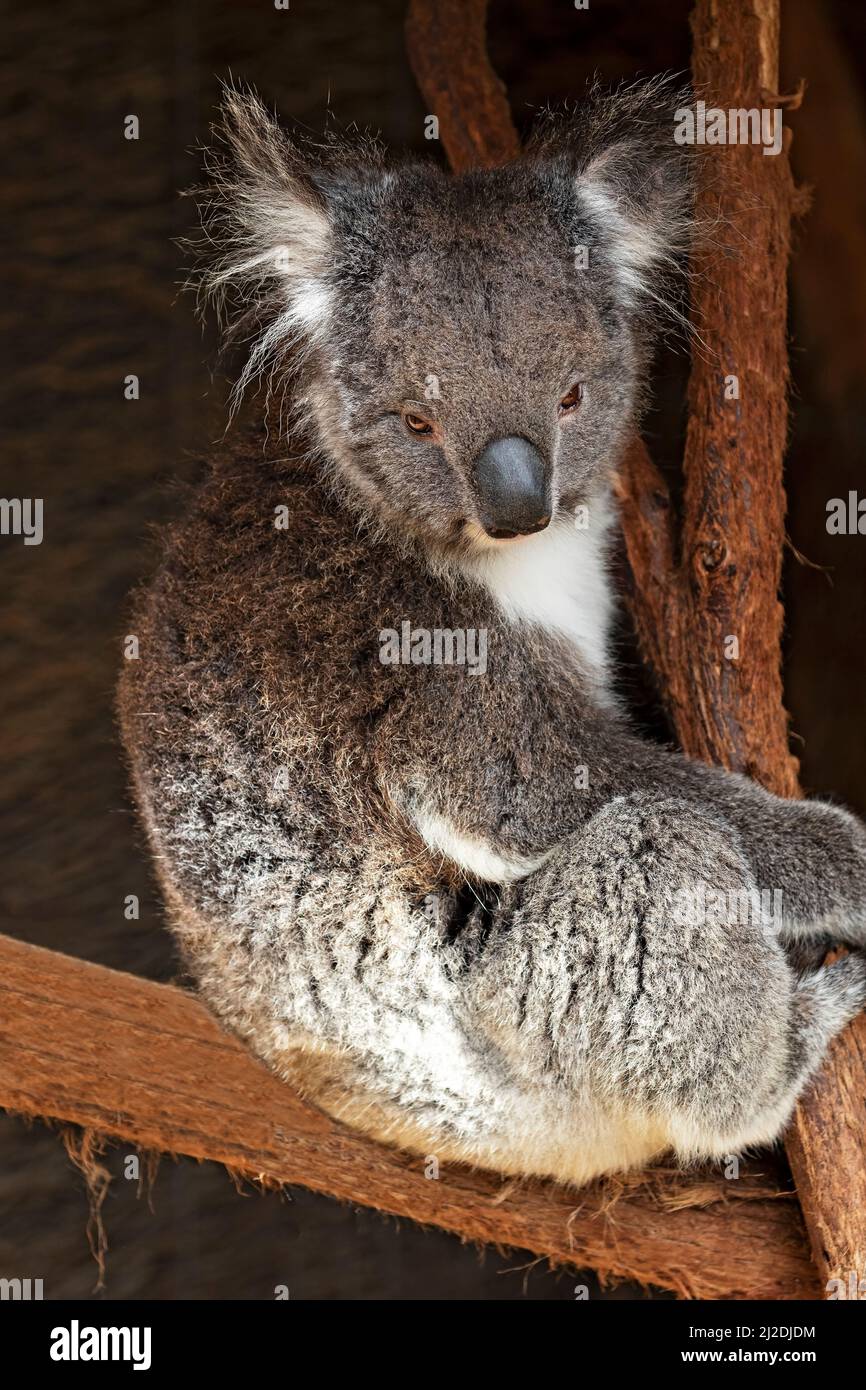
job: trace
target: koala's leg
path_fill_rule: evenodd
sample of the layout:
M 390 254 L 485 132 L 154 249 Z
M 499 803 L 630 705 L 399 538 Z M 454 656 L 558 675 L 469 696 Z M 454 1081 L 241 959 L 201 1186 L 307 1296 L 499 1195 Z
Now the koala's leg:
M 491 931 L 465 985 L 474 1019 L 528 1086 L 543 1076 L 592 1101 L 598 1113 L 618 1113 L 675 1149 L 682 1159 L 721 1157 L 778 1136 L 804 1083 L 817 1066 L 830 1039 L 866 1002 L 866 975 L 861 957 L 852 957 L 801 980 L 790 967 L 778 939 L 759 915 L 751 919 L 740 910 L 757 886 L 736 831 L 712 812 L 676 798 L 667 800 L 638 794 L 614 799 L 551 856 L 544 867 L 502 899 L 502 922 Z M 682 918 L 679 902 L 699 884 L 731 896 L 731 920 Z

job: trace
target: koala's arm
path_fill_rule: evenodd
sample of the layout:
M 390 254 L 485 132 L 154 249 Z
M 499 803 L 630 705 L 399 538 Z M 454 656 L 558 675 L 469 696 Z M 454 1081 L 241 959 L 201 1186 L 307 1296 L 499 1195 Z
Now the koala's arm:
M 793 930 L 830 934 L 861 945 L 866 931 L 866 832 L 854 815 L 826 803 L 783 800 L 747 778 L 705 765 L 636 736 L 620 718 L 594 707 L 565 711 L 541 681 L 527 688 L 516 710 L 514 688 L 497 693 L 464 676 L 459 690 L 447 689 L 448 675 L 428 672 L 392 719 L 385 722 L 377 736 L 380 777 L 392 801 L 411 820 L 434 852 L 453 856 L 468 874 L 497 881 L 522 878 L 615 798 L 636 793 L 676 800 L 731 826 L 759 889 L 781 892 L 783 917 Z M 448 708 L 449 727 L 443 737 L 441 710 Z

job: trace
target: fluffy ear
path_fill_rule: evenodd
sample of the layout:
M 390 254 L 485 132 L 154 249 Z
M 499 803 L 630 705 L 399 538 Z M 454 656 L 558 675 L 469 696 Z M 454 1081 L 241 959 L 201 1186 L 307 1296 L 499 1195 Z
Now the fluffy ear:
M 195 281 L 201 296 L 216 303 L 228 340 L 239 338 L 251 341 L 251 351 L 234 391 L 236 401 L 250 382 L 281 360 L 289 348 L 302 352 L 314 344 L 328 325 L 330 297 L 328 277 L 332 231 L 325 201 L 315 182 L 316 167 L 280 128 L 254 94 L 229 89 L 225 97 L 211 147 L 203 152 L 208 185 L 191 191 L 198 200 L 203 236 L 195 246 L 199 268 Z
M 636 307 L 649 299 L 668 307 L 664 291 L 669 273 L 678 270 L 688 247 L 693 224 L 694 204 L 693 151 L 674 141 L 676 111 L 690 103 L 690 91 L 677 88 L 666 78 L 638 82 L 607 93 L 595 83 L 584 106 L 574 110 L 543 112 L 529 143 L 529 152 L 537 159 L 567 164 L 576 195 L 578 211 L 598 237 L 626 305 Z

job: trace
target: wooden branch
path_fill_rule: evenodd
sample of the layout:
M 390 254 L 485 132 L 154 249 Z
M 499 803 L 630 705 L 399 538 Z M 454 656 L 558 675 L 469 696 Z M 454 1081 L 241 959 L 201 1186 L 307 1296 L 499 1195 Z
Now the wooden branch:
M 786 1138 L 786 1148 L 823 1288 L 827 1290 L 828 1281 L 835 1280 L 838 1298 L 863 1297 L 866 1282 L 866 1019 L 862 1015 L 833 1043 L 819 1076 L 799 1106 Z
M 781 795 L 798 795 L 797 763 L 790 753 L 781 679 L 782 608 L 779 600 L 784 534 L 783 462 L 787 436 L 787 278 L 793 186 L 786 152 L 767 157 L 758 143 L 713 148 L 714 178 L 702 182 L 698 212 L 717 221 L 715 254 L 706 274 L 693 282 L 693 322 L 708 348 L 695 352 L 689 395 L 689 418 L 684 464 L 685 492 L 680 593 L 682 627 L 677 635 L 678 659 L 667 690 L 684 745 L 691 754 L 747 773 Z M 708 0 L 698 0 L 693 13 L 693 77 L 708 105 L 728 108 L 773 106 L 778 88 L 778 0 L 730 0 L 722 8 Z M 728 660 L 723 646 L 730 635 L 738 640 L 739 655 Z M 733 381 L 739 398 L 725 400 L 725 381 Z
M 654 668 L 681 745 L 690 754 L 749 774 L 780 795 L 799 796 L 796 760 L 790 755 L 781 681 L 782 610 L 779 601 L 785 506 L 783 467 L 787 430 L 787 276 L 791 213 L 796 199 L 785 152 L 768 158 L 757 145 L 714 147 L 715 177 L 701 188 L 700 211 L 721 230 L 713 265 L 693 287 L 694 324 L 706 347 L 696 353 L 690 382 L 681 566 L 674 562 L 657 480 L 633 451 L 622 485 L 626 547 L 633 574 L 632 605 L 641 646 Z M 851 1272 L 866 1278 L 866 1019 L 861 1017 L 835 1042 L 820 1077 L 798 1106 L 786 1147 L 823 1282 L 836 1278 L 847 1290 Z M 698 0 L 693 13 L 694 81 L 709 106 L 728 108 L 778 106 L 779 18 L 777 0 Z M 724 378 L 737 377 L 740 399 L 725 400 Z M 725 660 L 724 642 L 736 636 L 740 653 L 735 661 Z
M 410 63 L 420 90 L 439 121 L 440 137 L 454 171 L 504 163 L 520 154 L 520 142 L 512 121 L 504 86 L 494 72 L 487 57 L 486 36 L 487 0 L 411 0 L 406 21 L 406 42 Z
M 780 677 L 781 610 L 778 599 L 784 530 L 783 462 L 787 428 L 786 274 L 793 189 L 786 154 L 768 158 L 755 146 L 731 146 L 717 152 L 732 168 L 723 178 L 724 217 L 740 230 L 747 246 L 738 257 L 720 255 L 714 284 L 699 288 L 697 303 L 701 332 L 721 353 L 717 367 L 698 357 L 691 377 L 684 548 L 693 598 L 689 622 L 705 614 L 684 679 L 698 694 L 698 707 L 705 716 L 696 730 L 686 717 L 676 722 L 686 750 L 746 770 L 780 795 L 798 795 L 795 761 L 789 756 Z M 866 1277 L 866 1022 L 862 1017 L 835 1044 L 819 1080 L 800 1104 L 789 1136 L 788 1151 L 818 1265 L 825 1280 Z M 693 16 L 696 82 L 706 85 L 708 103 L 730 107 L 774 104 L 779 85 L 779 21 L 777 0 L 737 0 L 722 7 L 699 0 Z M 721 397 L 720 374 L 738 373 L 741 397 L 735 418 Z M 740 634 L 740 660 L 735 671 L 717 655 L 724 631 Z
M 704 155 L 698 201 L 698 215 L 713 228 L 714 255 L 692 284 L 692 316 L 697 341 L 689 391 L 682 534 L 677 547 L 668 535 L 648 552 L 647 534 L 655 524 L 668 531 L 658 499 L 665 492 L 656 471 L 633 450 L 621 482 L 626 549 L 633 576 L 631 604 L 642 649 L 654 672 L 680 742 L 690 755 L 749 774 L 780 795 L 798 796 L 797 764 L 790 752 L 781 681 L 782 606 L 779 602 L 785 503 L 782 475 L 787 426 L 786 277 L 794 190 L 786 153 L 767 157 L 759 144 L 716 146 Z M 707 107 L 746 108 L 771 105 L 778 86 L 778 0 L 733 0 L 720 7 L 711 0 L 698 0 L 693 12 L 693 80 Z
M 577 1193 L 550 1183 L 506 1180 L 489 1173 L 447 1166 L 436 1181 L 424 1177 L 424 1160 L 376 1143 L 341 1126 L 299 1098 L 221 1029 L 197 998 L 174 987 L 152 983 L 0 936 L 0 1105 L 12 1111 L 74 1123 L 148 1150 L 176 1152 L 224 1163 L 235 1172 L 267 1186 L 297 1184 L 335 1197 L 443 1228 L 468 1240 L 531 1251 L 557 1264 L 593 1268 L 608 1276 L 651 1282 L 697 1298 L 801 1298 L 817 1296 L 814 1275 L 796 1201 L 779 1191 L 775 1175 L 748 1170 L 730 1182 L 719 1173 L 657 1174 L 654 1181 L 598 1183 Z
M 794 265 L 794 285 L 799 294 L 802 326 L 810 356 L 809 373 L 822 397 L 822 408 L 842 416 L 862 394 L 866 380 L 862 346 L 866 336 L 866 220 L 861 199 L 851 195 L 866 186 L 866 110 L 851 60 L 834 25 L 834 14 L 808 0 L 786 0 L 782 38 L 791 77 L 808 74 L 809 106 L 805 119 L 799 120 L 794 152 L 802 172 L 815 178 L 815 197 L 803 242 Z M 866 1278 L 866 1022 L 863 1016 L 834 1043 L 827 1065 L 799 1111 L 788 1138 L 788 1153 L 798 1186 L 813 1195 L 804 1212 L 826 1277 L 840 1279 L 847 1290 L 851 1272 Z
M 693 284 L 693 319 L 699 338 L 690 382 L 682 533 L 677 545 L 666 484 L 639 439 L 631 446 L 617 486 L 631 579 L 631 607 L 642 651 L 653 669 L 681 745 L 690 755 L 749 774 L 780 795 L 799 796 L 797 762 L 790 753 L 781 679 L 782 608 L 779 599 L 784 533 L 783 463 L 787 426 L 786 278 L 794 191 L 786 152 L 767 157 L 758 145 L 713 147 L 713 177 L 702 182 L 698 209 L 717 230 L 714 261 Z M 823 1279 L 866 1275 L 866 1019 L 859 1019 L 835 1045 L 821 1079 L 798 1109 L 787 1148 Z M 511 155 L 516 137 L 504 99 L 475 108 L 473 86 L 455 60 L 461 39 L 449 0 L 412 0 L 408 38 L 413 69 L 433 112 L 440 115 L 440 133 L 456 168 L 499 163 L 504 149 Z M 779 107 L 779 0 L 697 0 L 692 16 L 694 82 L 708 106 L 727 108 Z M 475 41 L 483 31 L 486 5 L 477 1 L 461 8 Z M 435 33 L 436 50 L 419 52 L 419 40 Z M 463 129 L 473 130 L 471 143 L 458 137 Z M 487 90 L 490 67 L 482 54 Z

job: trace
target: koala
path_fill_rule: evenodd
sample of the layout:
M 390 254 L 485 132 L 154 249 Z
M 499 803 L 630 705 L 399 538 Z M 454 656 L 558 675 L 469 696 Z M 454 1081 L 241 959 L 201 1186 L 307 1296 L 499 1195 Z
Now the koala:
M 831 1039 L 866 1002 L 866 831 L 849 812 L 828 803 L 783 801 L 741 776 L 700 764 L 635 732 L 617 689 L 610 651 L 616 607 L 609 565 L 617 521 L 612 482 L 642 407 L 652 341 L 669 316 L 694 213 L 688 152 L 673 142 L 673 94 L 653 80 L 542 117 L 521 158 L 507 166 L 450 177 L 436 162 L 395 161 L 367 138 L 312 145 L 288 137 L 253 94 L 230 90 L 206 165 L 204 285 L 247 350 L 237 389 L 267 380 L 269 403 L 258 427 L 228 431 L 135 609 L 140 659 L 125 664 L 118 706 L 137 799 L 184 963 L 206 1002 L 281 1078 L 347 1125 L 418 1154 L 576 1184 L 672 1155 L 680 1163 L 716 1159 L 777 1139 Z M 833 964 L 796 968 L 792 953 L 834 939 L 851 949 Z

